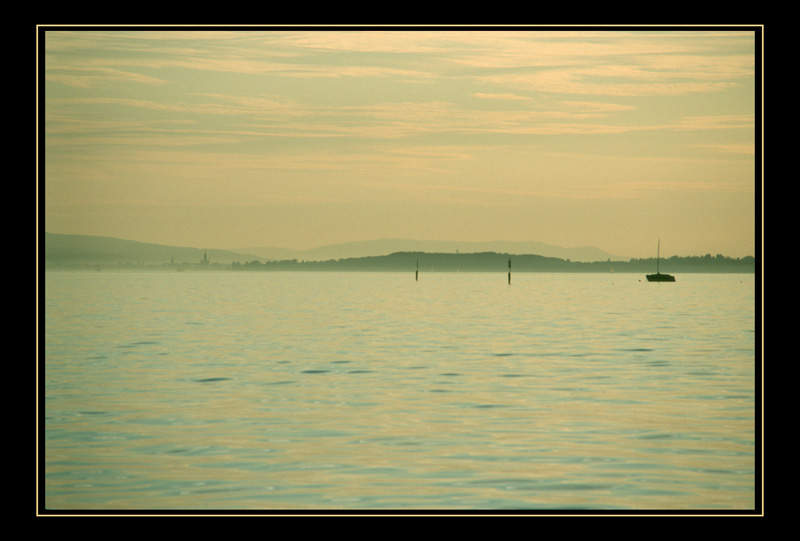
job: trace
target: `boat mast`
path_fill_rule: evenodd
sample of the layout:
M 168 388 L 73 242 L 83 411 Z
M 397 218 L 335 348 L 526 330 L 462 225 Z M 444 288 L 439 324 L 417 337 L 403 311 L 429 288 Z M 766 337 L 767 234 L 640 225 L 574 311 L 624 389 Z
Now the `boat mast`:
M 657 259 L 657 274 L 660 274 L 659 268 L 660 262 L 660 239 L 658 240 Z

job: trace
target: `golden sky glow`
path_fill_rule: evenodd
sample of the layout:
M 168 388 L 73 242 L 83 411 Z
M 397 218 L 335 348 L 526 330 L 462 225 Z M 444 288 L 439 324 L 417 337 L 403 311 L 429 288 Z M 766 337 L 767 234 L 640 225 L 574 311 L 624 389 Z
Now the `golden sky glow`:
M 41 172 L 44 227 L 48 232 L 99 235 L 172 245 L 231 249 L 254 246 L 308 248 L 342 242 L 386 238 L 471 241 L 530 240 L 565 246 L 594 246 L 622 256 L 651 257 L 659 237 L 663 255 L 756 255 L 756 155 L 757 105 L 756 34 L 752 29 L 524 30 L 279 29 L 165 30 L 144 27 L 136 29 L 47 29 L 39 45 L 44 51 L 43 107 L 45 168 Z

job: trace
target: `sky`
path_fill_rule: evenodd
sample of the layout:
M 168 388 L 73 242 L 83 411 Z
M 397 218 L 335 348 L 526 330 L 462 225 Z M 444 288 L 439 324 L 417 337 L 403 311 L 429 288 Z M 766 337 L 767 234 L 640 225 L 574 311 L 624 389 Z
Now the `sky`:
M 269 246 L 304 249 L 346 242 L 387 238 L 469 241 L 537 241 L 566 247 L 591 246 L 626 257 L 653 257 L 659 238 L 662 257 L 716 254 L 739 257 L 756 254 L 761 183 L 755 134 L 761 131 L 756 35 L 752 28 L 501 28 L 246 28 L 47 28 L 39 43 L 40 157 L 38 200 L 40 228 L 52 233 L 97 235 L 169 245 L 219 249 Z

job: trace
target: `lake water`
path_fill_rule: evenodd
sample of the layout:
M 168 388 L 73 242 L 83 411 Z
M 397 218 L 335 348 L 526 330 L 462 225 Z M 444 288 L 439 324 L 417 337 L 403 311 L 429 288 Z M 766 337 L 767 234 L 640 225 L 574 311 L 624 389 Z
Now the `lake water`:
M 510 286 L 504 273 L 429 273 L 415 281 L 413 273 L 125 272 L 46 272 L 44 294 L 44 342 L 39 380 L 44 391 L 41 452 L 45 507 L 49 510 L 400 510 L 751 510 L 756 508 L 757 488 L 757 355 L 756 278 L 752 275 L 677 275 L 677 283 L 650 283 L 636 274 L 515 274 Z

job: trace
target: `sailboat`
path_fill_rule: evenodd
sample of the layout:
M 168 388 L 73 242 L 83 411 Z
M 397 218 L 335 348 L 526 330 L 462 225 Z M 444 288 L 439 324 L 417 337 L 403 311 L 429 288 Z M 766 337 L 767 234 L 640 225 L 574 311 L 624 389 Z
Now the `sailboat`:
M 674 276 L 667 274 L 662 274 L 659 272 L 660 256 L 660 238 L 658 244 L 657 269 L 657 274 L 649 274 L 645 276 L 649 282 L 675 282 Z

